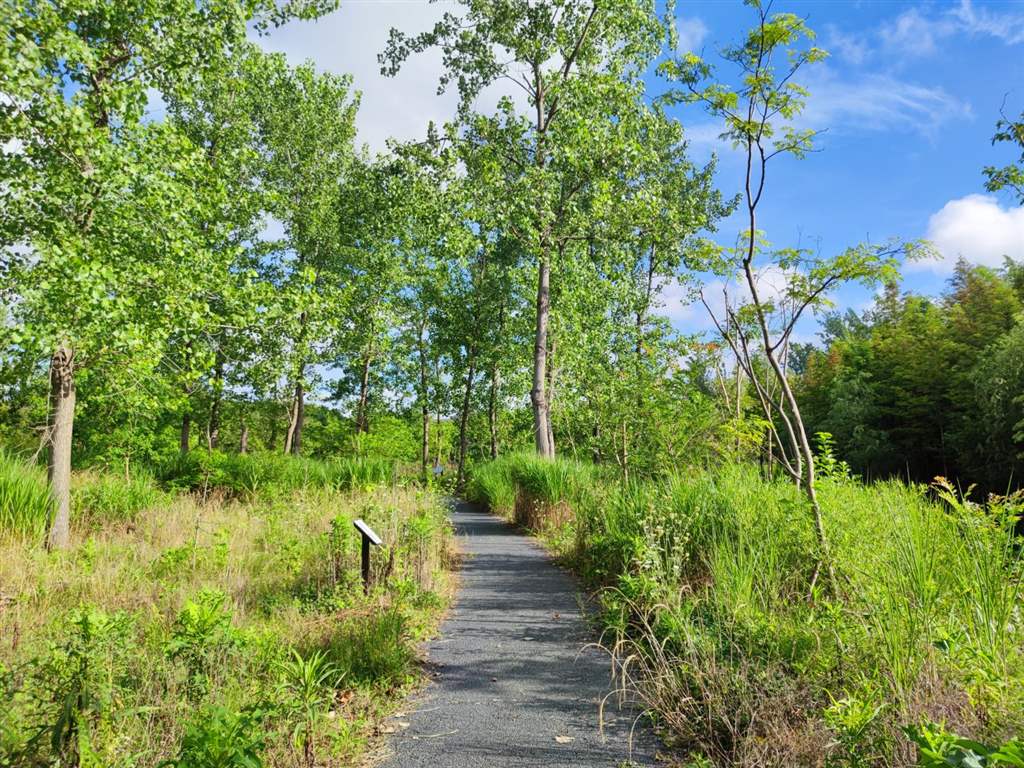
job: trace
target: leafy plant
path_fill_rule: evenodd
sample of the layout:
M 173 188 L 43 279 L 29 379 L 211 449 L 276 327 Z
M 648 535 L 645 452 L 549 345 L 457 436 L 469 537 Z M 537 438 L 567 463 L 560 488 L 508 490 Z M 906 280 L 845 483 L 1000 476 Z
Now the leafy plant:
M 318 649 L 305 659 L 293 648 L 291 660 L 280 663 L 279 670 L 281 676 L 280 691 L 285 709 L 297 720 L 292 734 L 293 742 L 297 745 L 301 744 L 305 764 L 311 768 L 315 763 L 314 736 L 316 726 L 320 721 L 333 698 L 335 690 L 344 675 L 328 659 L 326 654 Z
M 979 742 L 957 736 L 940 725 L 925 723 L 918 726 L 911 726 L 904 729 L 909 739 L 917 746 L 918 756 L 916 765 L 922 768 L 990 768 L 996 766 L 1013 766 L 1017 768 L 1024 768 L 1024 741 L 1017 739 L 1011 739 L 996 747 L 987 746 Z
M 236 711 L 220 706 L 206 708 L 187 729 L 182 741 L 178 757 L 160 764 L 177 768 L 261 768 L 266 742 L 263 733 L 263 723 L 266 713 L 255 707 Z
M 193 599 L 186 602 L 173 625 L 170 638 L 165 646 L 165 651 L 171 660 L 180 660 L 186 667 L 191 688 L 196 694 L 205 690 L 208 676 L 215 662 L 238 643 L 239 638 L 231 623 L 231 613 L 225 607 L 226 597 L 222 592 L 211 589 L 204 589 Z
M 114 727 L 113 721 L 130 687 L 125 668 L 133 650 L 131 635 L 133 620 L 124 613 L 110 614 L 96 608 L 83 608 L 69 616 L 67 638 L 53 647 L 48 655 L 37 661 L 30 694 L 38 698 L 44 722 L 38 727 L 37 736 L 29 742 L 27 752 L 38 754 L 47 748 L 61 765 L 77 765 L 91 757 L 95 760 Z

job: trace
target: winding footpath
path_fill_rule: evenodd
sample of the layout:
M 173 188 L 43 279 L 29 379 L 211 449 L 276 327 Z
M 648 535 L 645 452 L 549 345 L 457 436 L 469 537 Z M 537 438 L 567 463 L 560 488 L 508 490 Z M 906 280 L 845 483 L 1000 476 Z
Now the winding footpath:
M 629 744 L 634 714 L 617 711 L 611 698 L 605 709 L 603 736 L 599 730 L 598 706 L 610 687 L 609 664 L 604 652 L 583 647 L 593 639 L 581 613 L 576 584 L 537 544 L 504 522 L 464 502 L 454 502 L 453 517 L 463 556 L 460 591 L 438 638 L 426 646 L 434 680 L 410 702 L 408 710 L 393 717 L 392 755 L 383 763 L 386 768 L 513 768 L 531 766 L 548 768 L 642 766 L 655 765 L 653 739 L 638 726 Z

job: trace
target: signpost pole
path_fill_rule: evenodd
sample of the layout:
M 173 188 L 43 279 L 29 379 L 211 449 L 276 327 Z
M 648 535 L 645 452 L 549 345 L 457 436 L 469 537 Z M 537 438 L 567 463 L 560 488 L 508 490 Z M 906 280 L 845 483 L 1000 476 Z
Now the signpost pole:
M 383 543 L 381 538 L 361 519 L 356 519 L 353 524 L 361 535 L 361 572 L 364 588 L 364 593 L 369 594 L 371 584 L 370 551 L 371 546 L 379 546 Z

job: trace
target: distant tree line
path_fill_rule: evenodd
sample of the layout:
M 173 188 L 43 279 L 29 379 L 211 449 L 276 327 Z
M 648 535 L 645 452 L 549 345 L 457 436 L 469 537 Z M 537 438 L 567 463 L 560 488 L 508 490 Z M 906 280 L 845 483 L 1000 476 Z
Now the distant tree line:
M 799 395 L 812 430 L 831 433 L 842 456 L 866 479 L 897 477 L 925 483 L 940 475 L 957 480 L 965 487 L 976 483 L 980 492 L 1006 493 L 1024 482 L 1024 264 L 1007 259 L 1003 268 L 995 269 L 959 261 L 944 296 L 932 298 L 901 291 L 898 284 L 891 282 L 869 311 L 829 315 L 821 333 L 823 348 L 804 347 L 796 351 Z

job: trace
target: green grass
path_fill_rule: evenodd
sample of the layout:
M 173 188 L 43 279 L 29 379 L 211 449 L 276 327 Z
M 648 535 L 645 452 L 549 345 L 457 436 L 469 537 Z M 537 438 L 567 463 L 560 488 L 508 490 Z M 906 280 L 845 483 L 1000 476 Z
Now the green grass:
M 937 503 L 925 490 L 891 482 L 868 487 L 840 479 L 823 481 L 819 490 L 840 583 L 837 601 L 811 585 L 816 563 L 814 530 L 802 493 L 788 483 L 764 481 L 753 467 L 734 466 L 625 484 L 570 463 L 515 456 L 479 467 L 470 486 L 476 499 L 507 515 L 523 495 L 571 507 L 572 514 L 559 531 L 545 530 L 544 535 L 603 596 L 606 645 L 613 651 L 619 684 L 646 703 L 655 719 L 693 759 L 708 759 L 719 765 L 817 765 L 824 755 L 829 765 L 909 765 L 916 757 L 903 728 L 929 720 L 986 743 L 1001 743 L 1024 730 L 1024 637 L 1021 547 L 1012 535 L 1021 500 L 996 501 L 985 508 L 963 502 L 948 488 Z
M 145 510 L 167 500 L 167 496 L 156 486 L 154 480 L 148 474 L 136 474 L 129 478 L 118 475 L 95 472 L 79 473 L 75 476 L 72 491 L 72 518 L 76 525 L 96 526 L 105 523 L 131 523 Z
M 29 536 L 41 539 L 49 518 L 52 504 L 46 480 L 45 471 L 5 452 L 0 451 L 0 532 L 7 532 L 22 536 Z
M 257 453 L 243 455 L 195 450 L 172 457 L 157 468 L 156 477 L 167 488 L 205 493 L 221 490 L 240 498 L 270 497 L 300 489 L 365 490 L 394 483 L 397 478 L 396 463 L 390 460 L 374 457 L 346 457 L 324 460 L 286 456 L 278 453 Z

